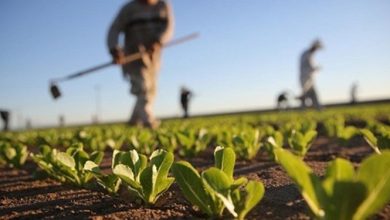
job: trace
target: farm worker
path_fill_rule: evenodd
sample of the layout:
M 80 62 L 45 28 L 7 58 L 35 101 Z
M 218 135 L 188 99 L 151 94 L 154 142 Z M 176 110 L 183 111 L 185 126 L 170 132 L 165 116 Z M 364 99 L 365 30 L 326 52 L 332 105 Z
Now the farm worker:
M 3 122 L 3 131 L 7 131 L 9 128 L 9 118 L 10 114 L 9 111 L 4 110 L 0 110 L 0 116 Z
M 320 68 L 314 64 L 313 57 L 315 53 L 319 50 L 323 48 L 321 41 L 315 40 L 309 48 L 303 52 L 300 61 L 300 82 L 302 89 L 302 95 L 298 98 L 301 99 L 301 106 L 304 107 L 308 106 L 306 101 L 311 101 L 311 105 L 318 109 L 321 109 L 320 103 L 319 103 L 316 91 L 314 87 L 314 75 L 318 72 Z
M 289 95 L 287 91 L 284 91 L 278 95 L 277 98 L 277 109 L 279 109 L 280 110 L 289 108 L 289 102 L 288 97 Z
M 181 89 L 180 100 L 182 108 L 184 112 L 183 118 L 187 118 L 189 117 L 188 112 L 188 108 L 189 102 L 191 98 L 192 94 L 192 92 L 187 89 L 187 88 L 183 86 Z
M 114 61 L 118 64 L 122 64 L 124 56 L 144 50 L 143 58 L 136 61 L 122 65 L 123 75 L 125 79 L 130 81 L 131 87 L 131 93 L 136 96 L 136 102 L 131 117 L 129 121 L 129 125 L 138 125 L 151 128 L 156 128 L 159 123 L 154 117 L 152 109 L 156 94 L 157 75 L 160 68 L 160 60 L 162 45 L 169 41 L 173 32 L 173 17 L 170 4 L 161 0 L 134 0 L 124 5 L 110 27 L 107 40 L 107 44 Z M 124 33 L 124 45 L 119 45 L 119 35 Z
M 350 93 L 351 97 L 351 104 L 356 104 L 357 101 L 357 97 L 358 83 L 356 82 L 352 84 Z

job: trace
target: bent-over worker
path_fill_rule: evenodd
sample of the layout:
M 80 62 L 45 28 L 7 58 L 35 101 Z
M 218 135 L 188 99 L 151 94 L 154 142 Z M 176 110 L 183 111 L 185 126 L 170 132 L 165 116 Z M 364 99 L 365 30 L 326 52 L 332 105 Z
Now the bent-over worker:
M 131 87 L 131 93 L 136 96 L 136 102 L 129 123 L 131 125 L 140 125 L 146 127 L 154 128 L 158 126 L 158 122 L 155 118 L 152 109 L 156 94 L 157 81 L 157 77 L 160 67 L 160 59 L 162 46 L 170 40 L 173 30 L 173 17 L 171 7 L 166 1 L 158 0 L 133 0 L 123 6 L 119 13 L 114 20 L 109 30 L 107 42 L 110 52 L 114 60 L 117 64 L 121 64 L 125 56 L 139 52 L 140 50 L 145 51 L 141 59 L 133 62 L 122 65 L 123 74 L 124 78 L 130 81 Z M 120 45 L 119 40 L 120 33 L 124 33 L 124 45 Z

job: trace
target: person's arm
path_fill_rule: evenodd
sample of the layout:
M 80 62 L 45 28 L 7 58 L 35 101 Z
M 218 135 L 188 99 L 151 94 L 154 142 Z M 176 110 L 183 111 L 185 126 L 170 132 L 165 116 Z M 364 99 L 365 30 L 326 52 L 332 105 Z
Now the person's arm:
M 318 73 L 321 68 L 321 67 L 314 62 L 314 57 L 313 59 L 314 53 L 312 52 L 309 57 L 309 60 L 308 60 L 310 68 L 311 68 L 313 73 Z
M 114 20 L 109 29 L 107 39 L 107 46 L 111 55 L 112 55 L 113 59 L 116 63 L 120 63 L 121 58 L 125 57 L 124 56 L 121 45 L 119 45 L 119 36 L 124 29 L 125 23 L 125 15 L 126 7 L 127 6 L 123 7 Z
M 159 38 L 159 40 L 160 44 L 164 45 L 165 44 L 172 38 L 174 29 L 174 19 L 172 7 L 170 3 L 168 2 L 166 2 L 167 18 L 167 22 L 165 30 L 162 32 Z

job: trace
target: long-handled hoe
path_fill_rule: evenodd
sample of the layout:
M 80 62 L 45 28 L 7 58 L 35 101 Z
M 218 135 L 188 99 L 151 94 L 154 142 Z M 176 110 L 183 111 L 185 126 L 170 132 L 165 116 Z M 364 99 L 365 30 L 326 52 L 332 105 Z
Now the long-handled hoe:
M 70 80 L 89 74 L 98 70 L 100 70 L 116 64 L 112 61 L 109 62 L 105 63 L 104 63 L 87 69 L 79 72 L 68 75 L 63 77 L 50 80 L 50 92 L 53 98 L 56 99 L 60 97 L 61 97 L 61 92 L 58 86 L 58 83 L 61 82 Z M 165 48 L 168 47 L 174 46 L 194 39 L 198 37 L 199 33 L 192 33 L 192 34 L 173 40 L 164 45 Z M 122 64 L 126 64 L 142 58 L 144 51 L 142 51 L 126 56 Z

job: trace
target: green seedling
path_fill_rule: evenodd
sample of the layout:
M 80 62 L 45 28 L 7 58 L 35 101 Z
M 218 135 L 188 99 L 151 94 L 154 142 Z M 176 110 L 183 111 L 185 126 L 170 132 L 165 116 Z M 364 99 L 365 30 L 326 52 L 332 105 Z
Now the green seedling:
M 311 146 L 317 135 L 317 132 L 314 130 L 310 130 L 305 133 L 301 133 L 301 132 L 294 130 L 292 130 L 291 133 L 288 138 L 288 143 L 291 148 L 293 153 L 301 157 L 304 157 Z
M 331 220 L 338 219 L 346 220 L 348 219 L 357 220 L 366 219 L 376 213 L 390 201 L 390 151 L 385 151 L 380 155 L 374 155 L 364 160 L 357 171 L 355 172 L 353 165 L 348 161 L 343 159 L 336 159 L 329 163 L 325 176 L 322 180 L 314 174 L 310 168 L 299 158 L 287 151 L 280 149 L 274 150 L 279 160 L 279 162 L 296 184 L 306 202 L 317 219 Z
M 0 141 L 0 165 L 7 165 L 11 167 L 13 167 L 20 168 L 26 161 L 28 154 L 27 146 L 21 143 L 14 143 L 6 141 Z
M 339 127 L 337 131 L 337 137 L 341 143 L 341 144 L 346 145 L 349 141 L 351 139 L 358 134 L 358 129 L 353 126 L 347 126 L 343 127 Z
M 253 181 L 249 181 L 244 177 L 235 180 L 233 177 L 234 168 L 236 156 L 234 152 L 231 148 L 227 148 L 217 147 L 214 153 L 215 161 L 215 167 L 212 167 L 199 174 L 191 164 L 185 161 L 176 162 L 173 166 L 172 171 L 180 188 L 186 199 L 199 208 L 202 212 L 211 217 L 222 217 L 225 207 L 234 218 L 244 219 L 247 214 L 261 199 L 264 193 L 264 187 L 261 182 Z
M 42 170 L 43 170 L 50 176 L 62 182 L 65 182 L 80 186 L 85 186 L 94 176 L 90 173 L 83 169 L 85 164 L 88 160 L 92 161 L 97 164 L 100 164 L 104 156 L 103 152 L 96 151 L 90 154 L 89 154 L 83 150 L 83 146 L 80 142 L 80 144 L 76 144 L 66 150 L 66 152 L 60 152 L 46 145 L 40 146 L 40 154 L 30 154 L 32 158 Z
M 179 152 L 180 155 L 184 157 L 193 157 L 197 155 L 202 151 L 206 149 L 211 139 L 211 136 L 206 129 L 200 128 L 202 129 L 188 129 L 188 128 L 183 131 L 178 131 L 176 134 L 177 139 L 180 147 Z
M 121 179 L 128 187 L 132 191 L 148 205 L 153 205 L 162 194 L 168 189 L 174 181 L 174 178 L 168 176 L 169 171 L 174 159 L 173 153 L 162 150 L 157 150 L 153 152 L 149 159 L 143 154 L 139 154 L 134 150 L 127 152 L 123 152 L 115 150 L 113 156 L 113 173 Z
M 381 154 L 381 151 L 386 149 L 390 149 L 390 132 L 386 130 L 381 132 L 379 133 L 381 134 L 375 135 L 370 130 L 366 129 L 361 129 L 360 132 L 363 136 L 366 141 L 374 150 L 377 154 Z
M 299 120 L 301 121 L 293 122 L 289 122 L 285 123 L 281 126 L 280 130 L 284 136 L 284 139 L 287 140 L 291 134 L 292 131 L 294 130 L 301 133 L 301 134 L 305 134 L 309 132 L 310 131 L 315 131 L 317 126 L 317 125 L 316 121 L 312 120 Z
M 358 134 L 358 130 L 353 126 L 345 126 L 345 119 L 342 117 L 337 117 L 329 119 L 328 119 L 324 121 L 325 130 L 326 130 L 328 137 L 333 137 L 338 139 L 342 145 L 346 145 L 350 139 L 357 135 Z
M 140 130 L 137 134 L 133 134 L 128 141 L 129 141 L 130 147 L 132 149 L 136 150 L 136 151 L 144 154 L 149 155 L 155 150 L 156 145 L 155 138 L 151 132 L 150 130 Z
M 254 130 L 250 129 L 252 130 L 247 130 L 242 132 L 238 135 L 233 136 L 233 140 L 232 140 L 235 152 L 237 153 L 240 158 L 245 158 L 243 159 L 249 160 L 253 159 L 257 154 L 259 150 L 261 145 L 260 140 L 260 134 L 259 130 Z
M 157 140 L 160 148 L 164 149 L 170 152 L 174 152 L 177 147 L 177 141 L 174 133 L 163 130 L 164 131 L 161 131 L 157 132 Z
M 265 149 L 271 160 L 277 161 L 277 158 L 274 152 L 275 149 L 282 148 L 283 144 L 283 135 L 281 132 L 277 131 L 273 131 L 271 135 L 266 138 L 263 145 Z
M 85 164 L 83 169 L 87 172 L 90 172 L 95 178 L 97 182 L 100 186 L 106 190 L 111 194 L 116 195 L 120 187 L 121 183 L 121 179 L 117 176 L 113 174 L 103 174 L 100 169 L 98 165 L 95 162 L 91 161 L 87 161 Z

